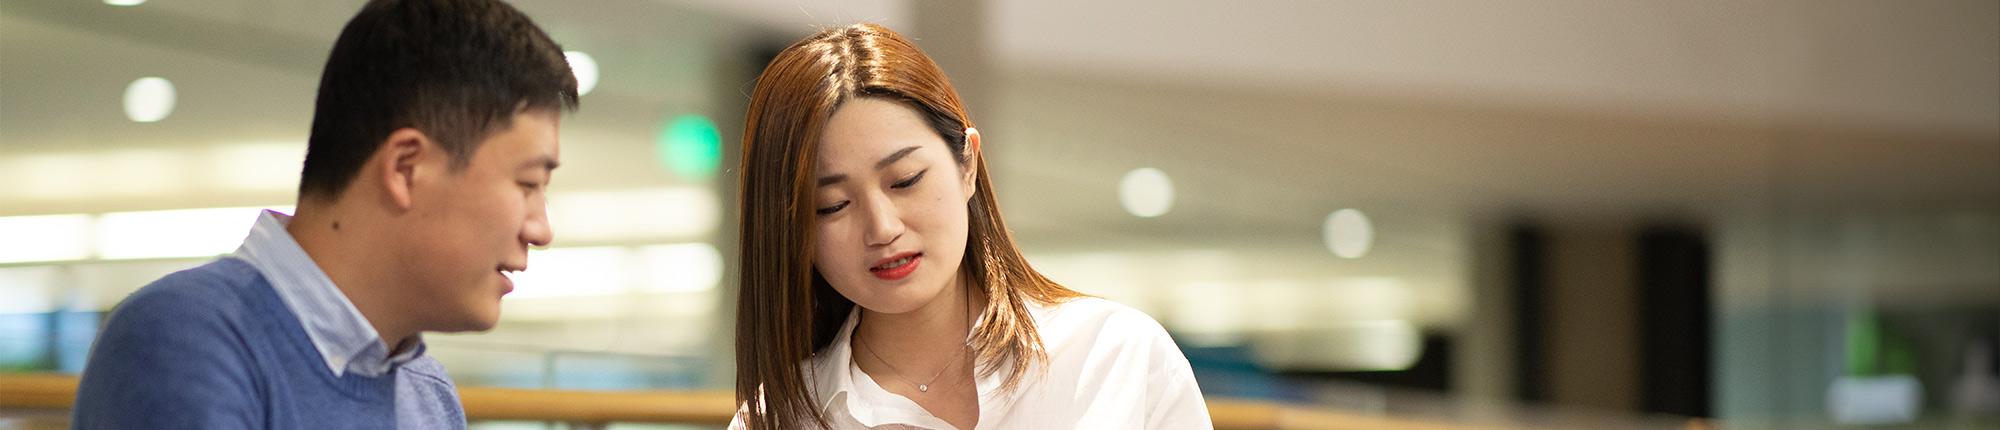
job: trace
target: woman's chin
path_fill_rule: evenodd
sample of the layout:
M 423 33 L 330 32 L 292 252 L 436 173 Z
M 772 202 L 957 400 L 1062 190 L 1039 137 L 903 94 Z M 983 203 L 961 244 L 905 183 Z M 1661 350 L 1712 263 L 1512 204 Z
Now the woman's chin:
M 912 312 L 924 307 L 939 295 L 934 292 L 918 296 L 912 291 L 886 291 L 867 303 L 856 303 L 870 312 L 881 314 L 902 314 Z

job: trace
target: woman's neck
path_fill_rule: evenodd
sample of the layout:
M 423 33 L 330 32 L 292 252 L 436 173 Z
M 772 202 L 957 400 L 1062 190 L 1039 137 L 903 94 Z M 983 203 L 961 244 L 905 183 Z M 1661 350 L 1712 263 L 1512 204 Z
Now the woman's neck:
M 985 302 L 984 293 L 976 288 L 967 288 L 962 275 L 955 275 L 934 299 L 915 310 L 900 314 L 881 314 L 862 309 L 861 317 L 852 339 L 854 364 L 888 391 L 914 401 L 927 412 L 959 428 L 973 428 L 980 417 L 978 389 L 973 369 L 976 358 L 966 342 L 972 322 Z
M 935 299 L 913 311 L 897 314 L 878 313 L 862 308 L 860 321 L 854 332 L 855 342 L 867 342 L 854 347 L 870 348 L 883 359 L 892 362 L 895 367 L 912 370 L 921 369 L 933 370 L 942 367 L 967 340 L 972 323 L 984 307 L 986 298 L 983 291 L 967 287 L 962 275 L 953 277 Z M 913 378 L 921 375 L 905 375 Z

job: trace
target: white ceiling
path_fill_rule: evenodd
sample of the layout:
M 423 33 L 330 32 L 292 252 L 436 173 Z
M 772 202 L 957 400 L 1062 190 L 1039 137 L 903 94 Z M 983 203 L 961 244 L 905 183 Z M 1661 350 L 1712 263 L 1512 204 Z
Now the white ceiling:
M 1078 71 L 1100 75 L 1140 77 L 1184 84 L 1283 91 L 1360 93 L 1398 98 L 1535 107 L 1552 106 L 1736 119 L 1852 122 L 1992 135 L 2000 112 L 2000 4 L 1977 0 L 1932 0 L 1888 3 L 1868 0 L 1654 1 L 1513 0 L 1476 2 L 1283 0 L 1250 2 L 1110 0 L 1015 0 L 954 2 L 980 8 L 988 50 L 999 67 Z M 869 20 L 907 29 L 917 20 L 907 0 L 659 0 L 799 33 L 822 26 Z
M 1767 210 L 1780 195 L 1847 192 L 1989 207 L 2000 197 L 2000 52 L 2000 3 L 1988 1 L 1603 1 L 1381 2 L 1333 1 L 1198 2 L 1013 0 L 977 2 L 985 70 L 969 72 L 988 99 L 974 100 L 1014 227 L 1036 248 L 1060 251 L 1101 247 L 1228 248 L 1277 255 L 1318 252 L 1319 222 L 1333 208 L 1364 207 L 1377 221 L 1384 253 L 1410 256 L 1370 270 L 1417 272 L 1427 260 L 1463 254 L 1468 222 L 1488 216 L 1715 218 L 1718 213 Z M 235 142 L 302 142 L 323 53 L 359 1 L 156 0 L 132 9 L 85 1 L 3 0 L 0 11 L 0 161 L 51 153 L 88 154 L 135 149 L 176 151 Z M 719 53 L 783 43 L 821 26 L 871 20 L 911 29 L 922 19 L 908 1 L 691 0 L 533 1 L 516 1 L 567 47 L 592 52 L 606 75 L 565 128 L 567 164 L 559 182 L 574 189 L 672 183 L 643 157 L 661 118 L 726 105 L 748 89 L 747 75 L 727 76 Z M 261 192 L 217 192 L 197 187 L 154 195 L 0 198 L 0 215 L 258 204 L 289 199 L 288 185 Z M 1117 207 L 1116 180 L 1128 170 L 1146 165 L 1168 171 L 1181 195 L 1169 216 L 1139 221 Z M 168 121 L 140 125 L 123 119 L 117 102 L 126 82 L 147 75 L 170 76 L 182 90 L 179 107 Z M 68 177 L 8 175 L 18 188 L 90 180 L 91 171 Z M 201 171 L 194 164 L 162 175 Z
M 1988 1 L 1879 2 L 1862 0 L 1689 1 L 1685 2 L 1537 0 L 1404 2 L 1285 0 L 1254 3 L 1024 0 L 988 2 L 994 50 L 1004 62 L 1045 68 L 1084 69 L 1295 92 L 1316 89 L 1528 107 L 1551 106 L 1729 118 L 1847 121 L 1993 134 L 2000 108 L 2000 4 Z
M 564 167 L 557 192 L 686 184 L 658 167 L 651 144 L 662 118 L 693 112 L 711 114 L 728 137 L 741 126 L 733 119 L 756 66 L 728 65 L 728 56 L 779 46 L 819 27 L 869 19 L 909 30 L 940 58 L 971 52 L 985 69 L 952 71 L 983 98 L 972 100 L 1011 227 L 1041 268 L 1063 282 L 1146 309 L 1177 330 L 1243 327 L 1271 318 L 1326 319 L 1369 307 L 1431 327 L 1466 324 L 1485 237 L 1494 218 L 1517 216 L 1628 227 L 1635 218 L 1702 223 L 1745 218 L 1785 222 L 1773 208 L 1806 200 L 1891 212 L 1896 225 L 1927 232 L 1871 242 L 1804 232 L 1804 247 L 1884 249 L 1870 273 L 1946 287 L 1897 289 L 1895 295 L 1963 301 L 1997 276 L 1978 264 L 1990 260 L 2000 197 L 2000 3 L 1990 1 L 1702 0 L 1691 2 L 1542 0 L 1384 2 L 1284 0 L 1250 2 L 1017 0 L 976 2 L 981 34 L 969 48 L 920 25 L 912 0 L 523 0 L 515 2 L 568 48 L 592 52 L 605 78 L 564 126 Z M 87 1 L 0 0 L 0 215 L 286 204 L 294 179 L 281 167 L 257 173 L 279 183 L 249 190 L 208 188 L 198 179 L 219 168 L 200 155 L 241 143 L 302 149 L 318 74 L 331 40 L 361 1 L 155 0 L 133 9 Z M 1166 217 L 1139 219 L 1119 208 L 1116 182 L 1137 167 L 1157 167 L 1172 177 L 1179 197 Z M 180 88 L 180 103 L 166 122 L 127 122 L 117 104 L 125 85 L 140 76 L 168 76 Z M 1363 260 L 1334 258 L 1321 244 L 1322 219 L 1339 208 L 1362 208 L 1375 223 L 1375 249 Z M 1801 224 L 1822 229 L 1852 226 L 1828 215 Z M 98 283 L 133 287 L 157 274 L 147 274 Z M 630 309 L 666 314 L 652 302 L 630 301 Z M 46 191 L 110 189 L 109 195 Z M 1391 298 L 1364 295 L 1371 282 Z

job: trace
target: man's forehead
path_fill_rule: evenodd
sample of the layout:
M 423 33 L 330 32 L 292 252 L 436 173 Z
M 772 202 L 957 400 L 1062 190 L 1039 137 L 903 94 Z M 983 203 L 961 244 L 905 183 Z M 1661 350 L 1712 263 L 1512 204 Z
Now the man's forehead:
M 481 147 L 481 151 L 487 151 L 503 157 L 511 164 L 537 158 L 546 158 L 552 160 L 559 160 L 560 141 L 558 125 L 554 116 L 546 116 L 529 113 L 517 115 L 508 127 L 490 135 Z

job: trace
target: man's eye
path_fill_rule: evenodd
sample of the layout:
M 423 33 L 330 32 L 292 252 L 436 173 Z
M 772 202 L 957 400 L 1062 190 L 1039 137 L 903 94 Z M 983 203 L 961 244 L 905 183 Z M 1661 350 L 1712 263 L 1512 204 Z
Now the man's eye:
M 908 187 L 912 186 L 922 179 L 928 169 L 918 172 L 907 179 L 892 184 L 891 188 L 896 189 L 908 188 Z
M 839 211 L 849 205 L 849 202 L 843 201 L 831 206 L 817 209 L 816 213 L 821 216 L 830 215 Z

